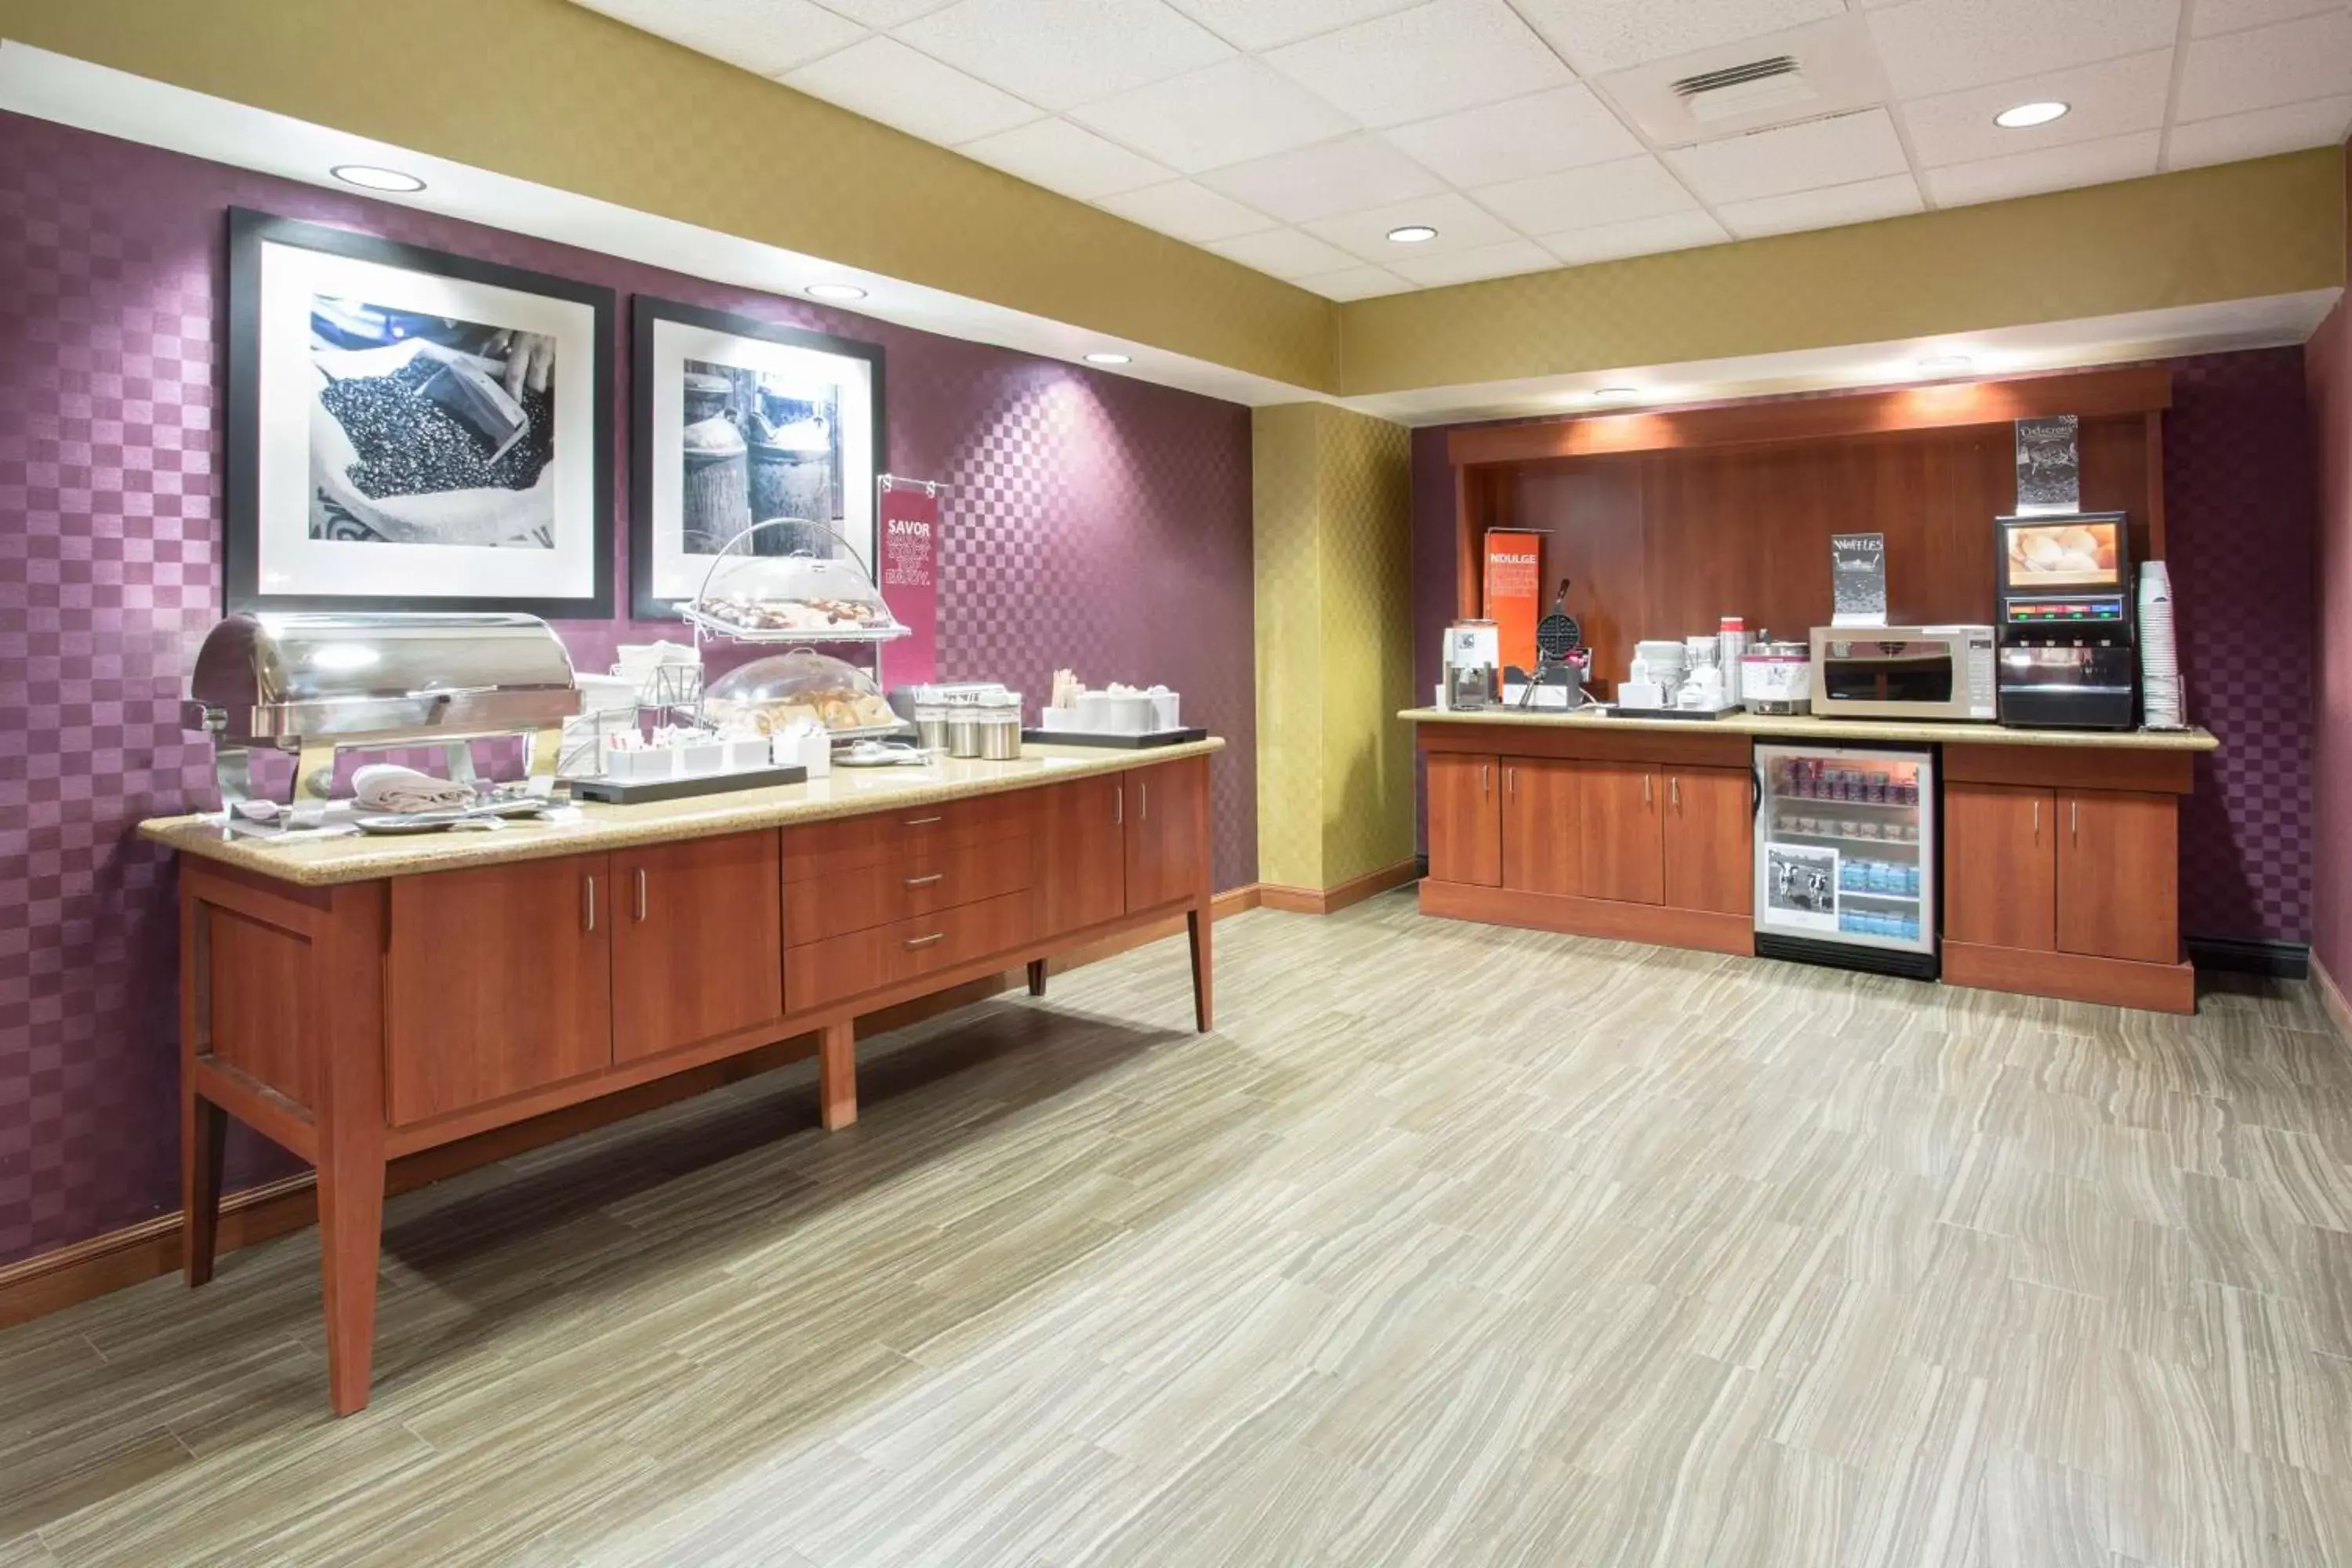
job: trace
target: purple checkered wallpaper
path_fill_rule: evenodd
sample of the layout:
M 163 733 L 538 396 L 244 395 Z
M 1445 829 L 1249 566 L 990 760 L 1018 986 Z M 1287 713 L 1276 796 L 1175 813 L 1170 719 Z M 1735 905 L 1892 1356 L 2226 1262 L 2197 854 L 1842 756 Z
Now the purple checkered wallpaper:
M 2301 942 L 2311 939 L 2313 686 L 2315 616 L 2311 583 L 2315 508 L 2302 351 L 2290 347 L 2170 360 L 2175 402 L 2165 421 L 2168 551 L 2192 716 L 2223 741 L 2219 754 L 2200 759 L 2195 788 L 2181 822 L 2182 920 L 2185 935 Z M 1417 672 L 1433 683 L 1443 627 L 1454 616 L 1454 503 L 1444 427 L 1414 431 L 1412 460 L 1415 529 L 1413 607 Z
M 226 207 L 246 205 L 612 286 L 840 333 L 887 348 L 890 468 L 950 485 L 942 546 L 942 673 L 1003 679 L 1041 698 L 1057 664 L 1094 680 L 1163 681 L 1182 692 L 1187 718 L 1228 738 L 1213 767 L 1220 888 L 1253 880 L 1255 851 L 1249 416 L 1240 406 L 977 345 L 0 113 L 0 731 L 21 738 L 0 751 L 0 1264 L 84 1238 L 176 1206 L 175 934 L 170 864 L 132 834 L 138 820 L 211 804 L 208 751 L 180 733 L 176 708 L 194 644 L 219 614 L 219 493 Z M 664 629 L 616 622 L 561 626 L 581 668 L 604 668 L 614 645 Z M 231 1174 L 239 1183 L 277 1172 L 284 1162 L 256 1142 L 236 1147 Z M 628 495 L 624 444 L 615 494 Z

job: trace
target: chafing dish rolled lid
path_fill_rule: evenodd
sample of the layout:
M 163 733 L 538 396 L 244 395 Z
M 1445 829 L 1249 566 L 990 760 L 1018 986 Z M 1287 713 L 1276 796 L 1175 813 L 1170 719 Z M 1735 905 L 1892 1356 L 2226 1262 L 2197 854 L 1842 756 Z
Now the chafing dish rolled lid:
M 320 739 L 455 739 L 558 726 L 582 708 L 568 652 L 545 622 L 526 615 L 426 613 L 235 615 L 217 624 L 206 637 L 194 665 L 184 721 L 223 744 L 288 748 Z

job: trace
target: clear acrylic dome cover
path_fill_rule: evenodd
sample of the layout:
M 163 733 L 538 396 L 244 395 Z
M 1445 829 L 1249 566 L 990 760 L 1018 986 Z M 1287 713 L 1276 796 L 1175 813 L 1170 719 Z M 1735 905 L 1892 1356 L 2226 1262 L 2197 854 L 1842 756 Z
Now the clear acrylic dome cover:
M 898 719 L 870 675 L 837 658 L 803 648 L 747 663 L 710 684 L 705 692 L 705 720 L 722 728 L 743 728 L 763 734 L 777 732 L 801 718 L 814 719 L 834 732 L 898 728 Z
M 693 618 L 713 627 L 754 637 L 793 634 L 821 637 L 828 632 L 854 639 L 902 633 L 866 571 L 847 543 L 828 524 L 781 518 L 759 524 L 732 540 L 714 563 L 692 610 Z

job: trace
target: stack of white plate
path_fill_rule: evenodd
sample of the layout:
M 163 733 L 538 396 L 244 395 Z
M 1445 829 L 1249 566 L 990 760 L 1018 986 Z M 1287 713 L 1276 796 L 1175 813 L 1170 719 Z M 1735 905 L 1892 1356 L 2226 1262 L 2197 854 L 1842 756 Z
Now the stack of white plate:
M 2139 647 L 2142 669 L 2144 721 L 2151 729 L 2178 729 L 2187 727 L 2185 689 L 2179 670 L 2171 586 L 2165 563 L 2150 562 L 2142 563 L 2138 594 L 2139 614 Z

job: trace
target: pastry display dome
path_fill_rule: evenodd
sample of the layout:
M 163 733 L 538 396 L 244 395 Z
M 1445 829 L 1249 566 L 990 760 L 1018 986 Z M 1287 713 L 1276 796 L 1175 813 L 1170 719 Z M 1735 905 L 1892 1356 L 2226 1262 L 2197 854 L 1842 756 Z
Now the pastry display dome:
M 841 660 L 805 647 L 751 662 L 709 683 L 704 694 L 704 721 L 722 729 L 742 728 L 762 734 L 775 733 L 803 717 L 814 720 L 837 735 L 880 733 L 900 729 L 900 722 L 872 676 Z
M 853 548 L 829 524 L 796 519 L 776 519 L 753 525 L 734 537 L 716 559 L 696 600 L 681 613 L 702 630 L 745 641 L 874 642 L 908 636 L 909 629 L 897 622 Z

